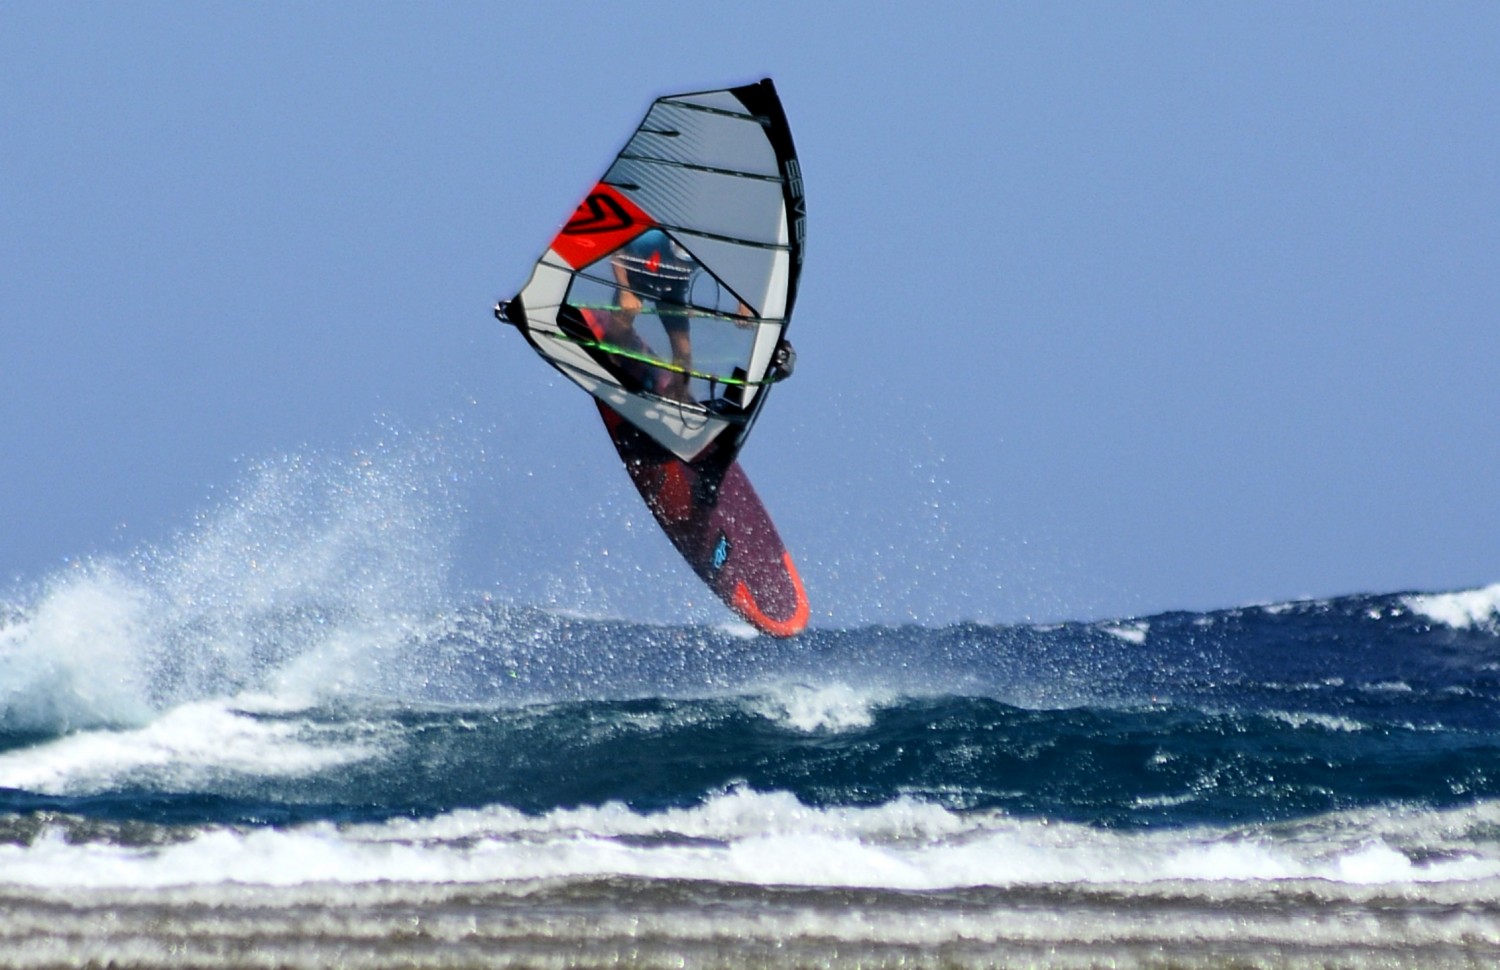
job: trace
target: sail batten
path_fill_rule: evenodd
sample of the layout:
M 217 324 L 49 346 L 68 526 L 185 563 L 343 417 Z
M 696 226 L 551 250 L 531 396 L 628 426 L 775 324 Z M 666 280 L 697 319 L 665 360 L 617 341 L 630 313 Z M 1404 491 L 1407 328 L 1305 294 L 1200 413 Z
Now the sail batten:
M 736 170 L 691 163 L 663 157 L 640 155 L 622 152 L 619 158 L 625 160 L 678 167 L 695 171 L 780 183 L 779 175 L 767 174 L 744 170 Z M 640 188 L 632 183 L 624 183 L 633 188 Z

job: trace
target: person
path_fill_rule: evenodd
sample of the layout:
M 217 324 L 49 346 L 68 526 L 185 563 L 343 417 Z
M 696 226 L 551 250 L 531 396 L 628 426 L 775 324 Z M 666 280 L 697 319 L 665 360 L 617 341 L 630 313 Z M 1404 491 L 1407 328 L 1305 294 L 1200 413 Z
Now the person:
M 662 396 L 691 403 L 689 388 L 692 354 L 690 295 L 693 278 L 700 268 L 694 256 L 660 229 L 653 228 L 633 239 L 612 256 L 612 270 L 616 286 L 615 307 L 603 322 L 604 338 L 618 346 L 650 352 L 633 326 L 647 299 L 651 300 L 668 340 L 673 370 L 652 369 L 658 373 L 653 390 Z M 774 360 L 783 377 L 790 375 L 796 354 L 784 340 L 777 347 Z M 735 324 L 744 327 L 755 326 L 755 315 L 744 302 L 738 302 Z
M 654 228 L 638 236 L 615 253 L 612 260 L 613 274 L 617 285 L 616 304 L 609 330 L 611 337 L 626 345 L 640 338 L 634 335 L 634 321 L 642 310 L 644 298 L 652 300 L 668 340 L 673 365 L 681 370 L 665 372 L 657 393 L 681 400 L 689 400 L 687 371 L 691 370 L 692 348 L 687 308 L 692 277 L 698 268 L 697 262 L 686 250 L 659 229 Z M 748 309 L 742 306 L 742 312 L 748 316 Z

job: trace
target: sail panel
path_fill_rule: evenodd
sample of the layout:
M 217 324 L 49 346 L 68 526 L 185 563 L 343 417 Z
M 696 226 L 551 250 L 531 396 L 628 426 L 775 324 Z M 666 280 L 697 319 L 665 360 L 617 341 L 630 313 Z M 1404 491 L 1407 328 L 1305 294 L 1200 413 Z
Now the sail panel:
M 670 163 L 715 168 L 774 180 L 779 175 L 776 154 L 764 136 L 764 127 L 756 120 L 713 113 L 658 101 L 621 154 L 627 156 L 640 156 Z
M 774 182 L 708 171 L 690 170 L 631 159 L 621 159 L 603 179 L 648 213 L 657 224 L 698 234 L 709 234 L 742 242 L 753 247 L 775 247 L 785 216 L 780 185 Z
M 745 88 L 698 92 L 671 96 L 660 99 L 659 103 L 696 105 L 734 114 L 750 112 L 743 98 Z M 768 81 L 763 81 L 758 85 L 745 86 L 751 88 L 768 85 Z

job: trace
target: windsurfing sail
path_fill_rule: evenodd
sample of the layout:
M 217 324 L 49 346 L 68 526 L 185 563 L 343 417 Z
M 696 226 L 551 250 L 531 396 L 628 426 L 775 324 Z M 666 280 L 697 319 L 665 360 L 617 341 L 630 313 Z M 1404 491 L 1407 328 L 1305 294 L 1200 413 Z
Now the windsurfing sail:
M 742 446 L 773 384 L 790 373 L 793 358 L 785 338 L 801 272 L 805 219 L 801 174 L 787 121 L 772 82 L 768 78 L 742 87 L 666 96 L 655 100 L 638 128 L 541 257 L 520 294 L 496 307 L 496 315 L 517 327 L 540 356 L 681 460 L 727 466 Z

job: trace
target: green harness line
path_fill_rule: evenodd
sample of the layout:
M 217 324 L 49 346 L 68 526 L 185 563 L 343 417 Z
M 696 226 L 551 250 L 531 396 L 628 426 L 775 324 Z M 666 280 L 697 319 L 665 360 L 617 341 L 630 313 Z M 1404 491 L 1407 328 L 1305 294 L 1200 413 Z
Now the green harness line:
M 723 376 L 694 370 L 643 353 L 595 339 L 583 339 L 561 332 L 545 332 L 549 338 L 590 349 L 597 349 L 609 354 L 645 364 L 688 377 L 705 380 L 709 383 L 735 387 L 755 387 L 774 384 L 786 376 L 778 370 L 775 375 L 757 380 Z

